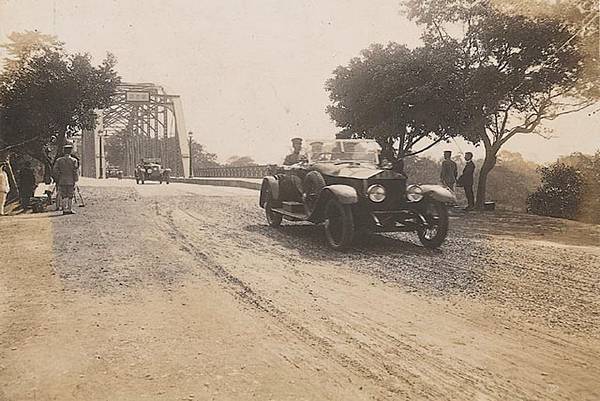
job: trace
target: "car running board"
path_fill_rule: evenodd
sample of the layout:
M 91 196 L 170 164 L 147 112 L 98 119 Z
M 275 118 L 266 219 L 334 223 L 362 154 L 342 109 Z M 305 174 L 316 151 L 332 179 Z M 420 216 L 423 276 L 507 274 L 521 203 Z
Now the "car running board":
M 290 220 L 300 221 L 307 220 L 308 216 L 304 213 L 298 213 L 292 212 L 285 210 L 282 208 L 273 208 L 272 211 L 281 215 Z

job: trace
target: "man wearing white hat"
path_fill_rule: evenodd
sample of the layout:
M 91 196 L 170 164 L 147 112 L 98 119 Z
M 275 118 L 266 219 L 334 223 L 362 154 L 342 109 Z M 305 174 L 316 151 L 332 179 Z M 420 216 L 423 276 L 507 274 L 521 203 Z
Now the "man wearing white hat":
M 286 156 L 283 165 L 289 166 L 300 162 L 301 161 L 306 160 L 306 155 L 302 153 L 302 142 L 303 142 L 302 138 L 297 137 L 291 139 L 293 149 L 292 153 Z
M 54 166 L 54 176 L 59 189 L 59 195 L 62 199 L 63 209 L 63 214 L 74 214 L 72 207 L 72 202 L 74 195 L 75 185 L 78 180 L 78 172 L 79 164 L 76 158 L 71 155 L 73 149 L 73 145 L 71 142 L 67 142 L 63 147 L 64 155 L 56 160 Z

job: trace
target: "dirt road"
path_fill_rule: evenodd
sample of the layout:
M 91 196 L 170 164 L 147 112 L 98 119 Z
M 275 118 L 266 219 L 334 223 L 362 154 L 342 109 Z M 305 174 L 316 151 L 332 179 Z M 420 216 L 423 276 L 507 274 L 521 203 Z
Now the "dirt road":
M 599 400 L 600 392 L 600 229 L 596 226 L 509 214 L 487 215 L 470 214 L 453 217 L 449 242 L 439 251 L 426 250 L 410 235 L 371 236 L 349 253 L 333 253 L 326 247 L 320 227 L 292 223 L 278 230 L 267 227 L 255 191 L 181 184 L 136 186 L 127 180 L 85 181 L 82 190 L 88 204 L 74 216 L 24 215 L 0 219 L 0 400 L 497 400 Z

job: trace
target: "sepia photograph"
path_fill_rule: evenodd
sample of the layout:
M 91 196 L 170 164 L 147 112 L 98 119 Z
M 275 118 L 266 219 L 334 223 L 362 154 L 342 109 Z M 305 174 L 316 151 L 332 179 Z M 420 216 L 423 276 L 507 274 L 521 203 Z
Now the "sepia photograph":
M 247 401 L 600 401 L 600 0 L 0 0 L 0 401 Z

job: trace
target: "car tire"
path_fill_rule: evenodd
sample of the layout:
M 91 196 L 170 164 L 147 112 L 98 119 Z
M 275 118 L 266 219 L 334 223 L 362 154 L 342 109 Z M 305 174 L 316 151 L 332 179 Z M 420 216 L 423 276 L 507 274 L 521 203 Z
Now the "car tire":
M 326 238 L 330 247 L 336 250 L 343 250 L 348 248 L 353 243 L 355 231 L 354 223 L 354 219 L 351 206 L 341 203 L 335 199 L 330 199 L 325 206 L 325 223 L 324 225 Z
M 422 214 L 429 224 L 433 224 L 433 228 L 425 228 L 419 229 L 417 233 L 420 241 L 424 247 L 434 249 L 440 247 L 446 238 L 449 227 L 449 219 L 447 206 L 439 201 L 429 200 L 424 206 L 424 210 Z
M 272 227 L 278 227 L 281 225 L 283 217 L 281 214 L 272 211 L 273 206 L 274 204 L 274 200 L 272 196 L 270 190 L 267 194 L 267 198 L 264 206 L 265 212 L 266 217 L 268 225 Z
M 302 186 L 302 198 L 305 210 L 307 215 L 310 216 L 314 211 L 321 192 L 326 185 L 324 178 L 320 172 L 316 171 L 309 171 L 306 175 L 303 181 Z

